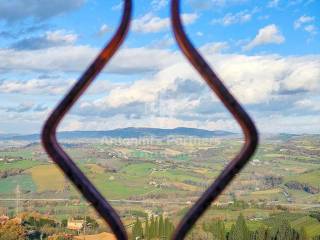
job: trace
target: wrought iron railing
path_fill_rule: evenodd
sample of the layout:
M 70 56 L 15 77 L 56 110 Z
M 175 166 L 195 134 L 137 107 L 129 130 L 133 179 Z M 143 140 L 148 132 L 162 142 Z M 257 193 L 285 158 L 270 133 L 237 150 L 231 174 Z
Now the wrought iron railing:
M 121 23 L 112 39 L 93 62 L 78 81 L 51 114 L 45 123 L 42 133 L 42 143 L 45 149 L 48 154 L 74 184 L 83 195 L 92 205 L 101 216 L 109 225 L 111 229 L 119 240 L 126 240 L 128 237 L 123 224 L 118 214 L 62 148 L 59 144 L 56 137 L 56 131 L 59 124 L 64 117 L 79 98 L 86 90 L 100 72 L 117 51 L 124 40 L 129 29 L 132 13 L 132 0 L 124 0 L 124 8 Z M 172 0 L 171 5 L 171 17 L 173 29 L 177 42 L 185 56 L 197 70 L 207 84 L 223 103 L 239 124 L 243 131 L 245 139 L 244 144 L 241 150 L 227 166 L 213 183 L 203 194 L 184 217 L 178 226 L 172 238 L 175 240 L 184 238 L 188 232 L 200 217 L 227 186 L 231 181 L 241 170 L 253 155 L 258 143 L 258 133 L 252 120 L 237 101 L 228 90 L 194 47 L 184 31 L 180 16 L 180 0 Z

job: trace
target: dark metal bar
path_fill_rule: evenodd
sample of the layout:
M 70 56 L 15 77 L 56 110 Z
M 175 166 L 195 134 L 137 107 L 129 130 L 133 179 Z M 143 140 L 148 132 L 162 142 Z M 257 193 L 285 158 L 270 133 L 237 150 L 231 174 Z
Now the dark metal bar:
M 95 187 L 76 165 L 59 144 L 56 137 L 56 131 L 57 127 L 63 118 L 79 98 L 86 90 L 96 77 L 103 69 L 106 64 L 120 47 L 126 36 L 129 28 L 132 12 L 132 0 L 124 0 L 124 10 L 120 26 L 111 40 L 101 52 L 90 66 L 61 102 L 53 111 L 45 123 L 42 133 L 42 143 L 47 153 L 63 171 L 70 180 L 75 184 L 78 189 L 93 206 L 96 210 L 109 225 L 116 236 L 120 240 L 127 240 L 127 235 L 125 229 L 118 214 L 116 212 Z
M 197 70 L 207 84 L 223 103 L 240 125 L 244 134 L 244 144 L 238 155 L 232 160 L 208 189 L 203 194 L 184 217 L 175 232 L 173 238 L 175 240 L 179 240 L 184 238 L 195 223 L 208 208 L 214 200 L 218 197 L 231 181 L 241 170 L 253 155 L 258 144 L 258 133 L 254 124 L 250 117 L 227 89 L 222 82 L 194 47 L 184 31 L 180 16 L 180 0 L 172 0 L 171 5 L 171 18 L 175 37 L 179 46 L 184 54 L 190 62 Z

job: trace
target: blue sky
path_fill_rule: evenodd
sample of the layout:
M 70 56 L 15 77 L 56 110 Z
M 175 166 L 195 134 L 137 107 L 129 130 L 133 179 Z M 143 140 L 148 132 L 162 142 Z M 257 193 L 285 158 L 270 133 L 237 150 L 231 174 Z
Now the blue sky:
M 320 43 L 320 0 L 267 0 L 263 1 L 243 0 L 185 0 L 182 5 L 184 22 L 189 36 L 216 72 L 253 117 L 260 131 L 264 133 L 282 132 L 299 133 L 320 133 Z M 134 0 L 134 14 L 130 34 L 121 49 L 88 91 L 80 100 L 63 122 L 59 130 L 102 130 L 123 127 L 159 127 L 170 128 L 182 126 L 235 131 L 240 130 L 228 113 L 217 99 L 207 88 L 199 76 L 186 61 L 178 49 L 171 32 L 168 0 Z M 53 108 L 97 54 L 100 48 L 109 40 L 117 26 L 122 12 L 122 2 L 118 0 L 1 0 L 0 5 L 0 133 L 35 133 L 40 131 L 43 122 Z

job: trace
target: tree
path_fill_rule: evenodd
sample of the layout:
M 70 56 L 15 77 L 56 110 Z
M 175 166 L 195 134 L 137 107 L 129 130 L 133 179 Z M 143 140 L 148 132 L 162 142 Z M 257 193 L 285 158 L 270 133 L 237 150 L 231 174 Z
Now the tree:
M 280 225 L 276 228 L 276 229 L 275 233 L 273 237 L 274 240 L 299 240 L 300 237 L 298 232 L 293 229 L 290 225 L 287 219 L 280 219 L 278 224 Z
M 3 225 L 0 226 L 0 240 L 24 240 L 25 238 L 25 229 L 21 225 L 16 223 L 12 221 L 9 221 Z
M 158 236 L 161 238 L 159 239 L 163 238 L 164 234 L 164 225 L 163 216 L 161 215 L 159 219 L 159 232 Z
M 139 218 L 137 218 L 136 221 L 133 226 L 132 231 L 132 239 L 134 240 L 139 239 L 143 239 L 143 230 L 141 220 L 140 222 Z
M 151 219 L 149 231 L 149 235 L 150 239 L 154 238 L 156 236 L 155 231 L 155 222 L 154 217 L 152 214 Z
M 219 221 L 216 222 L 211 228 L 211 230 L 213 234 L 214 239 L 219 240 L 226 240 L 226 232 L 224 222 L 223 222 L 219 220 Z
M 229 240 L 246 240 L 250 239 L 250 232 L 247 226 L 244 218 L 242 214 L 240 214 L 233 229 L 231 229 L 229 236 Z
M 159 221 L 158 217 L 156 217 L 155 222 L 155 237 L 158 237 L 159 235 Z
M 309 239 L 307 235 L 307 233 L 305 227 L 301 227 L 300 232 L 300 240 L 308 240 Z
M 269 240 L 270 238 L 270 231 L 269 229 L 264 227 L 263 225 L 262 227 L 260 227 L 254 232 L 253 236 L 253 240 Z
M 62 227 L 67 227 L 68 221 L 67 219 L 62 219 L 61 224 Z
M 150 240 L 150 232 L 149 223 L 148 216 L 145 221 L 145 228 L 144 235 L 146 240 Z
M 202 227 L 204 231 L 211 234 L 214 240 L 226 240 L 226 232 L 224 222 L 219 220 L 217 221 L 215 220 L 207 224 L 204 223 Z
M 165 232 L 164 233 L 165 239 L 170 239 L 172 235 L 174 228 L 173 224 L 172 224 L 168 218 L 166 218 L 165 221 L 164 226 L 165 230 L 164 230 Z

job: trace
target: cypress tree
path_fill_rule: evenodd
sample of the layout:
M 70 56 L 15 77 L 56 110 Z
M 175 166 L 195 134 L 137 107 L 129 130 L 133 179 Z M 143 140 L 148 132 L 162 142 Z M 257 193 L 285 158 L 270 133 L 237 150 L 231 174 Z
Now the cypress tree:
M 276 240 L 299 240 L 300 237 L 298 232 L 296 231 L 292 228 L 291 227 L 288 221 L 289 220 L 284 219 L 280 219 L 278 229 L 277 227 L 273 238 Z
M 159 237 L 159 220 L 157 216 L 155 219 L 155 237 Z
M 266 229 L 266 228 L 262 226 L 263 227 L 259 227 L 255 232 L 253 236 L 253 239 L 256 240 L 267 240 L 268 238 L 268 229 Z
M 155 233 L 155 224 L 154 217 L 152 214 L 151 219 L 149 230 L 149 235 L 150 239 L 154 238 L 156 236 Z
M 203 226 L 204 230 L 211 233 L 213 237 L 214 240 L 224 240 L 226 239 L 226 235 L 225 226 L 223 222 L 219 220 L 220 221 L 214 221 L 210 223 L 210 224 L 206 226 L 206 225 Z
M 143 232 L 142 225 L 139 219 L 137 218 L 136 217 L 136 221 L 133 226 L 132 231 L 132 239 L 134 240 L 138 238 L 142 238 L 143 236 Z
M 308 240 L 307 232 L 306 231 L 305 227 L 301 227 L 300 232 L 300 240 Z
M 163 216 L 161 215 L 159 219 L 159 234 L 160 240 L 164 235 L 164 225 Z
M 230 231 L 229 239 L 232 240 L 246 240 L 250 239 L 250 232 L 247 226 L 244 218 L 242 214 L 240 214 L 237 220 L 232 233 Z
M 234 240 L 235 225 L 233 223 L 230 230 L 230 231 L 227 235 L 227 239 L 230 240 Z
M 139 237 L 143 238 L 144 237 L 143 232 L 142 222 L 138 219 L 138 231 Z
M 170 234 L 171 227 L 170 229 L 170 223 L 168 218 L 166 218 L 164 224 L 164 233 L 165 239 L 170 239 L 171 235 Z
M 145 228 L 144 235 L 146 240 L 150 240 L 150 236 L 149 231 L 150 231 L 149 226 L 149 222 L 148 217 L 146 217 L 145 224 Z

